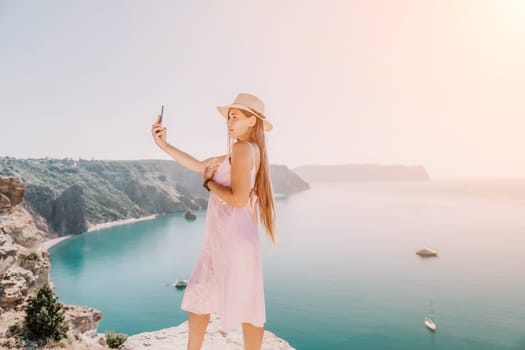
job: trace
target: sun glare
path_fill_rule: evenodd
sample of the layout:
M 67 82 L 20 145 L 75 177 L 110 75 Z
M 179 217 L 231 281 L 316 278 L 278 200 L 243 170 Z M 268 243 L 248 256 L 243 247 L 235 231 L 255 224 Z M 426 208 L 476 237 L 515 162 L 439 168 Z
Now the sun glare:
M 503 24 L 507 29 L 525 34 L 525 0 L 499 0 L 494 3 L 498 6 L 502 16 Z

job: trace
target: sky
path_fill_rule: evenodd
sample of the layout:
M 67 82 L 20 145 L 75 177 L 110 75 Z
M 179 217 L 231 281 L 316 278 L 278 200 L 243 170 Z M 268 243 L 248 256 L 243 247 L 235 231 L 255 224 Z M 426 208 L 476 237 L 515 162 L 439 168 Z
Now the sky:
M 281 0 L 249 1 L 244 0 L 102 1 L 58 1 L 0 0 L 0 157 L 97 159 L 106 160 L 173 159 L 154 144 L 150 129 L 163 103 L 167 142 L 201 160 L 227 151 L 227 123 L 215 107 L 232 103 L 239 92 L 253 93 L 264 101 L 266 115 L 275 127 L 266 134 L 269 162 L 294 167 L 305 165 L 374 163 L 424 166 L 432 179 L 525 178 L 525 0 L 340 0 L 299 1 Z

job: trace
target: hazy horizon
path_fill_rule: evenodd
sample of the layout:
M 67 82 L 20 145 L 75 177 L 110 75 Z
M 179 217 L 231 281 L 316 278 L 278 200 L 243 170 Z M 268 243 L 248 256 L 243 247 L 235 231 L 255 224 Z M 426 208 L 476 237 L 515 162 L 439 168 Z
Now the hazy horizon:
M 75 2 L 56 0 L 46 2 L 0 1 L 0 74 L 2 78 L 0 112 L 0 157 L 115 160 L 172 159 L 155 145 L 149 130 L 164 103 L 168 142 L 199 159 L 226 152 L 225 120 L 215 106 L 230 104 L 239 92 L 251 92 L 265 101 L 266 113 L 275 128 L 267 134 L 269 162 L 294 168 L 305 165 L 368 164 L 423 166 L 432 179 L 476 179 L 525 178 L 525 105 L 521 103 L 525 68 L 525 2 L 517 0 L 461 0 L 445 3 L 436 0 L 360 1 L 279 1 L 251 2 L 231 1 Z

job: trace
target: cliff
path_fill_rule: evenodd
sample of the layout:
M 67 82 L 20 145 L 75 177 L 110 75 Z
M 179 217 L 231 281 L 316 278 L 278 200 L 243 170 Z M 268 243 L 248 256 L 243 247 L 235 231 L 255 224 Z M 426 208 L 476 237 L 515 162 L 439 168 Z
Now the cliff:
M 306 165 L 291 169 L 297 174 L 306 181 L 311 182 L 340 182 L 363 181 L 426 181 L 430 179 L 429 175 L 423 166 L 388 165 L 370 164 L 350 164 L 346 165 Z
M 310 189 L 310 185 L 297 174 L 284 165 L 272 165 L 271 169 L 272 187 L 272 191 L 276 194 L 286 195 L 285 196 Z
M 22 205 L 25 188 L 21 180 L 13 177 L 5 178 L 0 176 L 0 345 L 8 339 L 7 332 L 9 326 L 22 322 L 25 315 L 24 311 L 29 296 L 35 296 L 38 290 L 47 282 L 54 291 L 54 286 L 50 278 L 50 262 L 48 252 L 40 247 L 45 240 L 46 233 L 38 229 L 34 223 L 31 215 Z M 64 349 L 96 349 L 110 349 L 105 346 L 105 338 L 103 334 L 96 334 L 98 323 L 102 318 L 102 313 L 98 310 L 84 306 L 64 305 L 65 322 L 70 328 L 67 334 L 67 339 L 57 344 L 59 348 L 61 343 Z
M 20 178 L 25 184 L 25 200 L 23 205 L 32 216 L 38 228 L 49 233 L 49 237 L 55 237 L 85 232 L 94 225 L 107 222 L 156 214 L 166 214 L 206 208 L 209 194 L 201 185 L 201 175 L 191 171 L 170 160 L 100 161 L 61 159 L 18 159 L 10 157 L 0 157 L 0 176 L 14 176 Z M 308 184 L 286 167 L 271 165 L 271 180 L 274 191 L 287 195 L 310 188 Z
M 48 233 L 38 228 L 30 212 L 23 206 L 26 189 L 23 182 L 18 178 L 0 176 L 0 345 L 8 340 L 7 330 L 12 324 L 23 322 L 28 296 L 35 296 L 39 288 L 48 283 L 54 292 L 55 289 L 50 277 L 50 264 L 49 255 L 43 243 Z M 98 325 L 103 316 L 101 311 L 86 306 L 64 305 L 65 322 L 69 328 L 67 338 L 46 348 L 81 350 L 90 350 L 109 349 L 106 344 L 105 335 L 97 332 Z M 187 321 L 178 326 L 131 336 L 120 347 L 124 350 L 153 349 L 186 349 L 187 335 Z M 242 333 L 237 329 L 225 336 L 218 331 L 217 317 L 213 315 L 210 320 L 203 349 L 242 349 Z M 265 330 L 263 349 L 293 349 L 288 343 Z M 73 189 L 63 198 L 78 196 L 78 189 Z M 62 199 L 57 202 L 61 203 L 69 199 Z

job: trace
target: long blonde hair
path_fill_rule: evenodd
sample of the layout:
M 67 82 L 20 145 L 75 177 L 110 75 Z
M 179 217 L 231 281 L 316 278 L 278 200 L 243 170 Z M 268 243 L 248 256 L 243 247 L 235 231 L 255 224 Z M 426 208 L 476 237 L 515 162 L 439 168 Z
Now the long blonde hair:
M 256 143 L 260 150 L 260 167 L 255 180 L 254 190 L 258 198 L 257 205 L 259 214 L 257 217 L 259 218 L 272 242 L 274 248 L 277 240 L 275 229 L 275 212 L 272 185 L 271 184 L 271 175 L 266 146 L 264 126 L 262 120 L 256 116 L 256 123 L 250 136 L 250 140 Z M 229 154 L 231 154 L 234 141 L 234 139 L 228 135 L 228 148 Z M 255 116 L 254 112 L 251 114 L 244 110 L 240 110 L 245 117 Z

